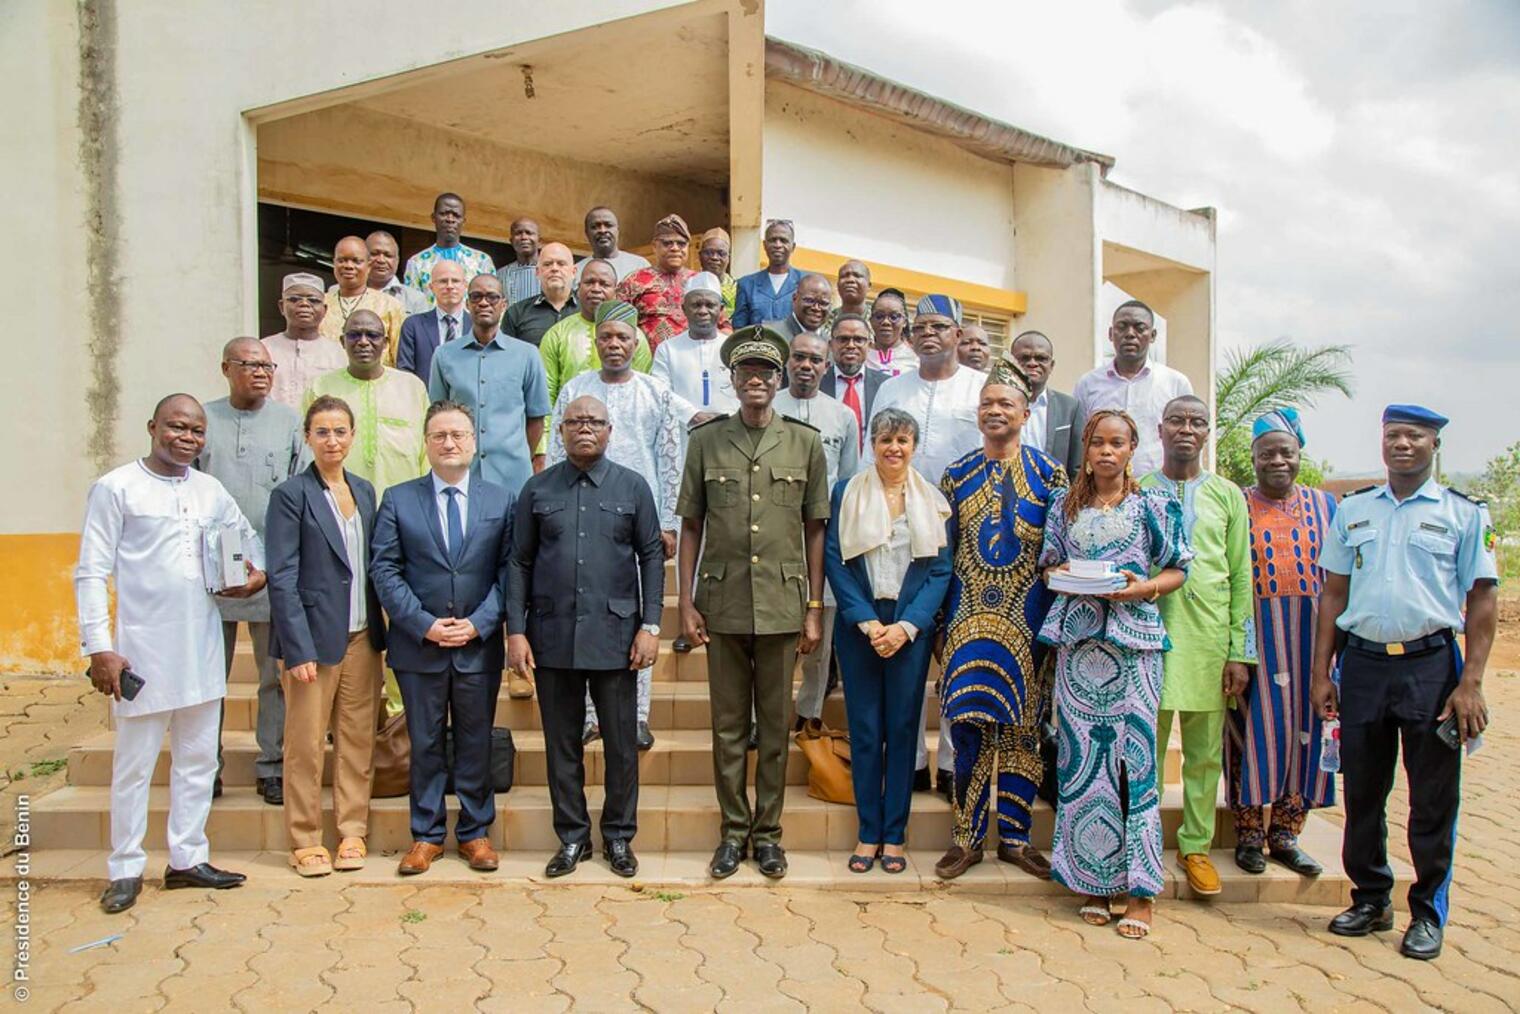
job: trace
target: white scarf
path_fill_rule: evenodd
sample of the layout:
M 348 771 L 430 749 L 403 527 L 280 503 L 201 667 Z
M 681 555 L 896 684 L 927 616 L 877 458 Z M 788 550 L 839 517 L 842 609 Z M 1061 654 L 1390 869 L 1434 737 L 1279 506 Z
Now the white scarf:
M 876 466 L 867 466 L 850 480 L 842 497 L 839 520 L 842 558 L 847 561 L 888 543 L 891 535 L 892 519 L 886 496 L 886 490 Z M 915 558 L 932 557 L 948 543 L 944 523 L 953 511 L 942 492 L 909 467 L 904 488 L 905 511 L 909 529 L 911 554 Z

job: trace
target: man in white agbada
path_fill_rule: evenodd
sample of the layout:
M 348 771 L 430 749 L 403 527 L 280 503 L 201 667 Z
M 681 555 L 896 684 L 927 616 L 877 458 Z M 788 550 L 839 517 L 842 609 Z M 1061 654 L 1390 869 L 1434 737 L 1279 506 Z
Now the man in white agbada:
M 723 306 L 720 280 L 710 272 L 697 272 L 683 286 L 683 308 L 689 329 L 662 342 L 655 351 L 650 374 L 664 381 L 681 397 L 704 413 L 731 413 L 738 410 L 739 404 L 733 389 L 731 375 L 723 366 L 719 355 L 723 336 L 718 329 Z
M 560 389 L 553 412 L 547 464 L 552 465 L 567 458 L 561 428 L 567 407 L 579 397 L 593 397 L 605 406 L 611 431 L 605 457 L 643 475 L 648 483 L 658 509 L 666 559 L 674 556 L 679 525 L 675 510 L 683 466 L 686 428 L 697 409 L 670 389 L 664 381 L 632 370 L 632 358 L 640 338 L 635 307 L 625 302 L 611 298 L 600 303 L 594 316 L 595 344 L 601 368 L 575 376 Z M 642 752 L 655 743 L 649 724 L 652 666 L 639 670 L 637 692 L 638 714 L 637 743 Z M 598 734 L 595 706 L 588 703 L 585 736 L 588 742 Z
M 792 337 L 787 365 L 788 386 L 777 394 L 773 402 L 774 411 L 812 426 L 819 431 L 824 452 L 829 490 L 833 489 L 838 480 L 851 478 L 858 469 L 860 450 L 859 426 L 853 410 L 840 401 L 820 393 L 819 384 L 829 364 L 829 342 L 816 333 L 804 332 Z M 802 667 L 803 675 L 796 697 L 797 728 L 819 729 L 828 686 L 832 652 L 834 619 L 837 606 L 831 588 L 826 584 L 824 589 L 823 636 L 816 650 L 803 657 Z
M 97 690 L 112 697 L 116 731 L 112 778 L 110 883 L 99 900 L 105 912 L 120 912 L 132 906 L 141 890 L 151 781 L 166 730 L 169 734 L 171 758 L 165 888 L 232 888 L 244 882 L 244 875 L 211 867 L 205 828 L 216 770 L 220 703 L 225 693 L 222 620 L 208 583 L 220 584 L 220 566 L 209 566 L 223 533 L 235 530 L 242 539 L 248 582 L 220 593 L 235 598 L 253 596 L 265 586 L 263 549 L 255 530 L 218 479 L 189 467 L 205 445 L 206 417 L 199 402 L 181 393 L 161 400 L 149 425 L 151 454 L 108 472 L 90 488 L 75 582 L 83 654 L 90 656 L 89 676 Z M 141 690 L 129 701 L 124 694 L 124 670 L 142 679 Z M 115 578 L 117 615 L 114 637 L 110 624 L 108 582 Z
M 946 295 L 930 294 L 919 300 L 909 337 L 917 358 L 917 372 L 901 374 L 881 384 L 872 408 L 872 418 L 888 407 L 900 409 L 912 416 L 919 426 L 918 448 L 913 458 L 913 467 L 936 488 L 948 464 L 983 445 L 977 421 L 981 390 L 987 375 L 959 364 L 957 354 L 963 312 L 958 301 Z M 942 716 L 937 763 L 937 787 L 943 794 L 953 789 L 953 756 L 948 723 Z M 919 734 L 917 788 L 927 779 L 925 742 Z M 864 450 L 864 463 L 875 463 L 869 443 Z

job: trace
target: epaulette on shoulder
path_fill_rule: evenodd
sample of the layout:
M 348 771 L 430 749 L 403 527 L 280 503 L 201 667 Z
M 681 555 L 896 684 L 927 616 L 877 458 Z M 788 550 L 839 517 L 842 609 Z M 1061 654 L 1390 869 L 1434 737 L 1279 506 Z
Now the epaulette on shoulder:
M 809 423 L 782 413 L 782 418 L 788 422 L 803 426 L 816 432 L 820 432 L 817 427 Z
M 1372 484 L 1353 490 L 1343 495 L 1343 498 L 1353 496 L 1372 491 L 1378 488 L 1378 484 Z
M 1488 502 L 1485 498 L 1451 487 L 1447 487 L 1451 493 L 1480 507 L 1484 507 L 1488 506 Z
M 711 424 L 729 418 L 731 414 L 725 413 L 716 415 L 712 418 L 706 420 L 690 428 L 689 432 L 693 432 Z

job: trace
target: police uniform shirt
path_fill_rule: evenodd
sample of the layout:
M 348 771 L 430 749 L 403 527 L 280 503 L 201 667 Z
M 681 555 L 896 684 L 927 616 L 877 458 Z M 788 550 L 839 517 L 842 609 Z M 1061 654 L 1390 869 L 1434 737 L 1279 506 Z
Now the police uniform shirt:
M 824 451 L 816 429 L 775 412 L 764 430 L 752 431 L 738 414 L 720 417 L 693 429 L 676 510 L 682 518 L 703 519 L 705 543 L 697 569 L 694 602 L 712 632 L 727 634 L 779 634 L 800 632 L 809 591 L 802 523 L 829 517 L 829 492 Z
M 1498 578 L 1493 548 L 1493 531 L 1486 507 L 1431 480 L 1402 502 L 1397 501 L 1386 484 L 1346 496 L 1336 512 L 1318 562 L 1328 572 L 1350 576 L 1349 602 L 1337 621 L 1340 628 L 1365 639 L 1385 643 L 1413 640 L 1446 629 L 1461 632 L 1466 597 L 1477 581 Z

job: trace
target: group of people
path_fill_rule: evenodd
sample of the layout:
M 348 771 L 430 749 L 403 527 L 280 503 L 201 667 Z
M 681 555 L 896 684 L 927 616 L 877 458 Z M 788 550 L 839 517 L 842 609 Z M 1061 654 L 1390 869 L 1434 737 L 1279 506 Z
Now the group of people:
M 913 792 L 939 789 L 953 806 L 951 839 L 935 873 L 950 881 L 980 862 L 995 827 L 996 858 L 1081 894 L 1080 917 L 1125 935 L 1145 937 L 1164 878 L 1160 776 L 1174 723 L 1180 732 L 1183 806 L 1177 861 L 1195 895 L 1221 893 L 1211 851 L 1220 778 L 1234 815 L 1235 863 L 1254 874 L 1272 860 L 1308 877 L 1321 868 L 1297 843 L 1308 810 L 1335 803 L 1326 745 L 1339 743 L 1347 820 L 1343 863 L 1357 890 L 1331 930 L 1351 936 L 1392 927 L 1383 809 L 1401 741 L 1411 782 L 1411 957 L 1438 955 L 1446 912 L 1461 751 L 1488 721 L 1480 689 L 1495 618 L 1493 535 L 1484 506 L 1432 478 L 1443 418 L 1418 406 L 1390 405 L 1382 420 L 1388 482 L 1335 500 L 1296 481 L 1305 434 L 1293 408 L 1273 409 L 1253 424 L 1254 485 L 1245 490 L 1203 468 L 1212 418 L 1183 375 L 1150 359 L 1156 317 L 1138 300 L 1119 306 L 1108 331 L 1115 355 L 1064 393 L 1050 389 L 1054 342 L 1029 330 L 996 357 L 951 296 L 871 289 L 869 267 L 852 259 L 831 280 L 790 267 L 795 227 L 775 220 L 763 232 L 768 267 L 734 281 L 721 229 L 702 235 L 693 270 L 690 229 L 674 214 L 655 225 L 653 264 L 620 248 L 616 214 L 598 207 L 585 217 L 590 256 L 579 261 L 525 218 L 511 225 L 516 262 L 500 270 L 460 241 L 464 202 L 446 193 L 434 205 L 437 242 L 405 265 L 387 233 L 338 243 L 332 289 L 305 272 L 284 278 L 281 335 L 234 339 L 222 350 L 228 397 L 202 405 L 187 394 L 164 398 L 149 424 L 150 455 L 106 474 L 91 489 L 76 577 L 84 648 L 96 688 L 116 699 L 109 912 L 130 907 L 141 888 L 148 783 L 166 729 L 172 752 L 167 886 L 234 887 L 241 877 L 210 866 L 204 824 L 218 780 L 218 714 L 238 622 L 247 623 L 259 672 L 257 791 L 284 810 L 292 868 L 305 877 L 364 865 L 373 744 L 388 670 L 394 672 L 411 742 L 411 844 L 398 872 L 421 874 L 445 851 L 445 785 L 459 797 L 456 843 L 471 868 L 494 870 L 491 726 L 504 672 L 513 696 L 538 696 L 558 848 L 545 872 L 567 875 L 592 853 L 583 747 L 604 740 L 603 856 L 616 874 L 635 874 L 639 751 L 650 747 L 649 680 L 664 635 L 678 652 L 706 647 L 720 835 L 708 872 L 722 880 L 749 857 L 772 879 L 788 871 L 782 835 L 789 737 L 829 735 L 822 712 L 837 670 L 843 686 L 859 832 L 847 868 L 901 873 Z M 1056 807 L 1051 855 L 1031 844 L 1034 797 L 1044 791 Z M 337 850 L 322 842 L 321 780 L 329 729 Z M 661 631 L 665 561 L 675 558 L 680 631 Z M 242 542 L 247 575 L 212 575 L 221 539 Z M 936 659 L 939 733 L 930 768 L 928 684 Z M 105 605 L 111 577 L 119 600 L 114 637 Z M 1096 566 L 1109 590 L 1085 591 Z

